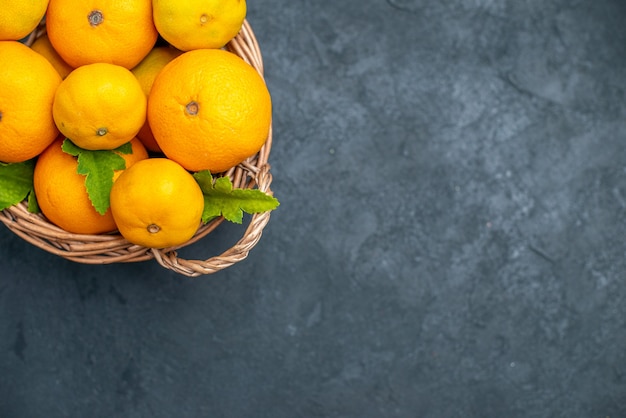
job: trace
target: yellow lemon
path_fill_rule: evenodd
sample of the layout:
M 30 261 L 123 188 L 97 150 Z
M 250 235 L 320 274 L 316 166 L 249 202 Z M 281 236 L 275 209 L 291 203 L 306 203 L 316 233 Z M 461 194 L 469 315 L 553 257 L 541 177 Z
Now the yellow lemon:
M 158 32 L 165 40 L 178 49 L 185 51 L 206 48 L 221 48 L 238 34 L 246 16 L 246 0 L 153 0 L 153 19 Z
M 35 29 L 42 19 L 48 6 L 49 0 L 33 0 L 29 1 L 19 0 L 4 0 L 0 5 L 0 40 L 19 40 L 25 37 Z
M 164 154 L 190 171 L 210 170 L 213 174 L 225 171 L 257 153 L 266 141 L 270 130 L 272 112 L 271 97 L 263 79 L 252 66 L 234 54 L 220 49 L 202 49 L 186 52 L 173 60 L 163 68 L 154 82 L 148 100 L 148 119 L 155 138 Z
M 18 41 L 0 41 L 0 161 L 8 163 L 21 162 L 35 157 L 54 141 L 59 132 L 56 127 L 52 115 L 52 108 L 55 93 L 61 81 L 61 77 L 51 64 L 42 56 Z
M 136 163 L 122 173 L 114 183 L 110 196 L 111 212 L 121 235 L 132 243 L 152 248 L 162 248 L 183 244 L 193 236 L 199 227 L 204 206 L 204 198 L 200 187 L 191 174 L 174 161 L 164 158 L 151 158 Z
M 160 46 L 154 48 L 138 65 L 131 70 L 138 80 L 147 98 L 149 94 L 156 77 L 163 67 L 173 59 L 181 54 L 181 51 L 169 46 Z M 153 152 L 159 152 L 161 151 L 153 135 L 147 119 L 144 124 L 136 136 L 143 142 L 147 149 Z
M 103 216 L 95 210 L 88 195 L 85 185 L 85 176 L 77 173 L 78 159 L 66 153 L 61 149 L 64 137 L 60 136 L 37 158 L 34 174 L 34 190 L 42 213 L 54 224 L 69 232 L 83 234 L 96 234 L 110 232 L 117 228 L 109 209 Z M 127 169 L 139 160 L 148 158 L 147 152 L 138 138 L 131 141 L 132 149 L 132 154 L 118 154 L 125 160 Z M 114 180 L 123 172 L 117 170 L 114 174 Z
M 131 71 L 121 66 L 105 63 L 96 63 L 78 67 L 63 80 L 57 89 L 52 109 L 54 120 L 60 132 L 70 139 L 79 147 L 90 150 L 114 149 L 128 142 L 135 137 L 146 119 L 147 100 L 138 81 Z

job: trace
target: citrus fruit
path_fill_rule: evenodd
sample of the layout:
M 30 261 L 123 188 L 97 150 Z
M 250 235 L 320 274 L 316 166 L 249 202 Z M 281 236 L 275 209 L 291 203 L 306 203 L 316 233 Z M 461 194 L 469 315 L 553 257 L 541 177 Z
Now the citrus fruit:
M 151 248 L 163 248 L 182 244 L 192 237 L 200 225 L 204 204 L 202 191 L 193 176 L 177 163 L 165 158 L 151 158 L 136 163 L 121 174 L 114 184 L 110 194 L 111 210 L 119 231 L 129 242 Z
M 22 0 L 4 0 L 0 6 L 0 40 L 19 40 L 25 37 L 33 31 L 42 19 L 48 6 L 48 0 L 35 0 L 26 2 Z
M 156 27 L 161 36 L 172 45 L 181 50 L 185 51 L 204 48 L 221 48 L 238 34 L 246 15 L 246 0 L 153 0 L 153 19 Z
M 127 68 L 107 63 L 95 63 L 76 68 L 59 85 L 56 92 L 52 109 L 54 120 L 60 132 L 70 139 L 79 147 L 90 150 L 114 149 L 134 138 L 146 119 L 146 98 L 136 77 Z
M 0 41 L 0 161 L 7 163 L 21 162 L 32 158 L 39 154 L 55 139 L 59 132 L 54 123 L 52 115 L 52 106 L 55 92 L 61 82 L 61 77 L 50 63 L 42 56 L 21 43 L 16 41 Z
M 157 75 L 166 64 L 176 57 L 181 54 L 181 51 L 168 46 L 160 46 L 154 48 L 138 65 L 131 70 L 138 80 L 146 97 L 147 98 Z M 143 143 L 147 149 L 153 152 L 160 152 L 160 149 L 151 131 L 147 118 L 137 136 Z
M 173 60 L 164 67 L 155 80 L 148 99 L 148 119 L 155 138 L 164 154 L 190 171 L 210 170 L 213 174 L 225 171 L 257 153 L 266 141 L 270 129 L 272 109 L 270 94 L 263 79 L 255 69 L 235 54 L 219 49 L 201 49 L 186 52 Z
M 128 69 L 138 64 L 149 52 L 156 42 L 158 35 L 152 19 L 152 7 L 151 0 L 50 0 L 46 17 L 46 27 L 51 43 L 65 61 L 73 67 L 99 62 L 105 62 L 120 65 Z
M 60 136 L 37 158 L 33 178 L 35 194 L 42 213 L 47 217 L 49 221 L 69 232 L 80 234 L 96 234 L 108 232 L 115 230 L 116 226 L 110 209 L 102 216 L 94 208 L 90 200 L 85 187 L 85 176 L 77 173 L 78 159 L 66 153 L 61 149 L 64 137 Z M 133 139 L 131 143 L 133 152 L 129 154 L 119 154 L 125 159 L 127 168 L 131 166 L 138 161 L 148 157 L 147 151 L 138 139 Z M 113 178 L 118 177 L 122 171 L 116 171 Z
M 61 76 L 63 79 L 74 69 L 63 60 L 54 48 L 46 34 L 42 34 L 32 43 L 31 48 L 46 58 L 54 67 Z

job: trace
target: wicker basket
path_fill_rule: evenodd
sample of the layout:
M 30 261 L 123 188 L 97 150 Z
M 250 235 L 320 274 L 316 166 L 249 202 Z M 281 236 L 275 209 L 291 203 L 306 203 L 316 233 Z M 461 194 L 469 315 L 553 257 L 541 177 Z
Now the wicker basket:
M 184 275 L 192 277 L 214 273 L 230 266 L 246 258 L 250 250 L 257 244 L 270 217 L 270 212 L 265 212 L 252 215 L 242 237 L 233 246 L 222 253 L 203 260 L 179 258 L 177 250 L 197 242 L 211 233 L 223 222 L 223 218 L 217 218 L 199 228 L 194 237 L 183 245 L 162 249 L 153 249 L 131 244 L 117 233 L 97 235 L 86 235 L 69 233 L 52 224 L 41 214 L 28 213 L 26 201 L 0 212 L 0 220 L 14 233 L 35 246 L 51 253 L 79 263 L 92 264 L 102 264 L 136 262 L 154 259 L 163 267 Z M 272 141 L 272 131 L 271 126 L 268 138 L 259 153 L 226 172 L 236 188 L 256 188 L 271 195 L 270 186 L 272 179 L 268 162 Z M 246 19 L 240 32 L 225 48 L 241 57 L 255 68 L 263 78 L 263 61 L 257 41 L 252 29 Z M 32 42 L 43 29 L 34 35 L 26 43 Z

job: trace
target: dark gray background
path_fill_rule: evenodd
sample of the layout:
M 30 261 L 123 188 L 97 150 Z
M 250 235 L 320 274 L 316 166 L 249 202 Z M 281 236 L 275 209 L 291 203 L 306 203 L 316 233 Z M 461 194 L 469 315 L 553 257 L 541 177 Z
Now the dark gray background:
M 90 267 L 70 262 L 31 247 L 5 228 L 0 235 L 0 417 L 626 417 L 626 218 L 626 93 L 626 3 L 618 0 L 390 0 L 332 1 L 250 0 L 248 16 L 261 45 L 274 104 L 273 191 L 282 203 L 248 259 L 215 275 L 189 280 L 152 263 Z M 238 239 L 239 229 L 227 227 L 206 239 L 197 254 L 208 257 Z

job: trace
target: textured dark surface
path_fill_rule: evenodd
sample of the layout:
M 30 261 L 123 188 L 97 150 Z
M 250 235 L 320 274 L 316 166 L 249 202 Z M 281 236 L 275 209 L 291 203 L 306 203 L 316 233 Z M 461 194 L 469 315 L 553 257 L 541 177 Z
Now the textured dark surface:
M 586 417 L 626 417 L 626 264 L 625 260 L 626 212 L 626 3 L 616 0 L 581 1 L 549 0 L 414 0 L 310 2 L 257 0 L 249 2 L 249 17 L 265 57 L 267 81 L 275 102 L 275 139 L 271 159 L 275 194 L 282 203 L 248 259 L 218 274 L 197 279 L 186 279 L 151 263 L 97 267 L 71 263 L 33 248 L 4 228 L 0 240 L 0 417 Z M 227 247 L 239 237 L 237 229 L 227 228 L 209 238 L 207 246 Z

